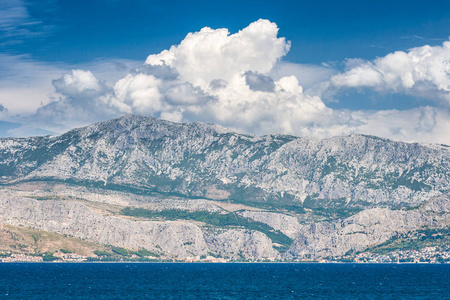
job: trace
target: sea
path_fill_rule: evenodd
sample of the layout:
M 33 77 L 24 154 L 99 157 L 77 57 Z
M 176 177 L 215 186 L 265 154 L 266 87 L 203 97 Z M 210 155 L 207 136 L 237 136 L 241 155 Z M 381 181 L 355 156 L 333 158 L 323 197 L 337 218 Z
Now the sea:
M 450 299 L 450 264 L 356 264 L 344 263 L 340 264 L 298 263 L 226 263 L 222 264 L 206 263 L 0 263 L 0 299 Z

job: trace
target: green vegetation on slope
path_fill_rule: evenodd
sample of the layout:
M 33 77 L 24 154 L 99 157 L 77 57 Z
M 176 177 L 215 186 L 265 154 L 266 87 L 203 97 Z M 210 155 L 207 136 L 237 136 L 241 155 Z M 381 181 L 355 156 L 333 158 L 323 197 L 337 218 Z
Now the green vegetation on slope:
M 53 255 L 55 253 L 49 252 L 42 254 L 42 257 L 44 262 L 48 262 L 58 260 L 60 260 L 60 258 Z
M 236 226 L 261 232 L 268 236 L 273 242 L 282 245 L 276 249 L 282 252 L 288 249 L 292 242 L 292 240 L 281 232 L 272 228 L 268 225 L 263 223 L 244 218 L 234 213 L 218 213 L 216 212 L 212 213 L 204 211 L 195 211 L 167 210 L 155 211 L 139 208 L 134 208 L 126 207 L 121 211 L 122 215 L 152 219 L 177 220 L 188 220 L 201 222 L 218 227 Z
M 407 250 L 418 250 L 422 249 L 426 247 L 437 247 L 442 250 L 450 250 L 450 228 L 424 228 L 419 230 L 406 233 L 399 233 L 387 241 L 371 249 L 367 249 L 375 253 L 382 254 L 387 254 L 394 251 Z

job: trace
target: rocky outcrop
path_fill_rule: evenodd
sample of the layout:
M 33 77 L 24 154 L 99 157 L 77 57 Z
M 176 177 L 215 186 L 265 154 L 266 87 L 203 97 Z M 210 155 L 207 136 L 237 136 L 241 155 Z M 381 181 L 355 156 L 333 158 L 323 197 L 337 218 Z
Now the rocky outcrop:
M 445 194 L 435 198 L 429 201 L 425 204 L 423 205 L 422 210 L 427 211 L 438 213 L 450 213 L 450 192 L 449 194 Z
M 449 208 L 450 198 L 447 194 L 435 199 L 420 209 L 408 210 L 392 210 L 385 208 L 368 209 L 348 218 L 325 222 L 321 222 L 303 226 L 298 232 L 291 247 L 284 255 L 284 259 L 303 258 L 309 258 L 313 259 L 343 255 L 349 252 L 358 252 L 385 242 L 398 233 L 403 233 L 420 229 L 424 227 L 437 228 L 448 226 L 450 225 L 450 214 L 443 210 Z
M 258 231 L 242 230 L 232 229 L 234 230 L 219 230 L 211 234 L 206 234 L 206 240 L 210 249 L 219 256 L 232 259 L 241 259 L 250 258 L 254 260 L 271 259 L 279 258 L 279 253 L 272 246 L 272 241 L 264 234 Z
M 40 201 L 1 193 L 0 198 L 0 223 L 27 227 L 54 232 L 96 242 L 102 244 L 135 249 L 144 249 L 170 257 L 175 257 L 179 258 L 204 255 L 209 253 L 218 254 L 226 258 L 233 258 L 260 259 L 268 257 L 276 257 L 279 253 L 272 248 L 272 241 L 262 233 L 238 228 L 212 233 L 208 230 L 206 236 L 201 226 L 185 221 L 148 221 L 127 219 L 114 216 L 106 216 L 93 210 L 80 202 L 50 200 Z
M 292 238 L 294 242 L 284 254 L 274 249 L 272 240 L 262 232 L 236 227 L 217 227 L 189 221 L 150 221 L 106 214 L 81 202 L 70 200 L 37 200 L 20 197 L 14 192 L 3 191 L 0 195 L 0 223 L 54 232 L 112 246 L 136 249 L 145 249 L 165 256 L 177 258 L 206 255 L 213 255 L 229 259 L 250 259 L 254 260 L 277 259 L 291 260 L 296 259 L 313 259 L 340 256 L 350 252 L 357 252 L 386 242 L 398 233 L 404 233 L 424 228 L 441 228 L 450 225 L 450 214 L 448 210 L 450 199 L 449 195 L 437 197 L 417 209 L 407 210 L 393 210 L 386 208 L 367 209 L 350 217 L 308 224 L 300 222 L 297 217 L 275 212 L 247 210 L 236 212 L 242 217 L 266 224 Z
M 246 218 L 249 218 L 255 221 L 267 224 L 274 229 L 280 231 L 290 238 L 294 238 L 302 227 L 296 217 L 294 217 L 280 213 L 252 211 L 243 211 L 239 214 Z

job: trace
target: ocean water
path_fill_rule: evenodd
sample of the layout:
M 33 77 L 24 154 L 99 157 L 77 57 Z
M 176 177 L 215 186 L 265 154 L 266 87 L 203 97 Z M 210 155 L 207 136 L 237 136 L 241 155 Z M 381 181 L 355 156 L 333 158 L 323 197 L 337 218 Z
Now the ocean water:
M 282 263 L 276 264 L 264 263 L 252 264 L 240 263 L 218 264 L 199 263 L 195 264 L 168 263 L 11 263 L 2 263 L 0 267 L 0 299 L 450 299 L 450 265 L 400 264 L 307 264 Z

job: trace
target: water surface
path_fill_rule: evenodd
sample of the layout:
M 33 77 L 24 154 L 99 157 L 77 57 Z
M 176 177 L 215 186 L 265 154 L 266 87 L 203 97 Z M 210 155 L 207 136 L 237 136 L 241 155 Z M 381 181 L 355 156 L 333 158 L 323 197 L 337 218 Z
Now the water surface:
M 292 263 L 266 264 L 245 264 L 241 263 L 215 264 L 200 263 L 194 264 L 170 263 L 13 263 L 2 263 L 0 267 L 0 299 L 450 299 L 450 265 L 406 264 L 296 264 Z

